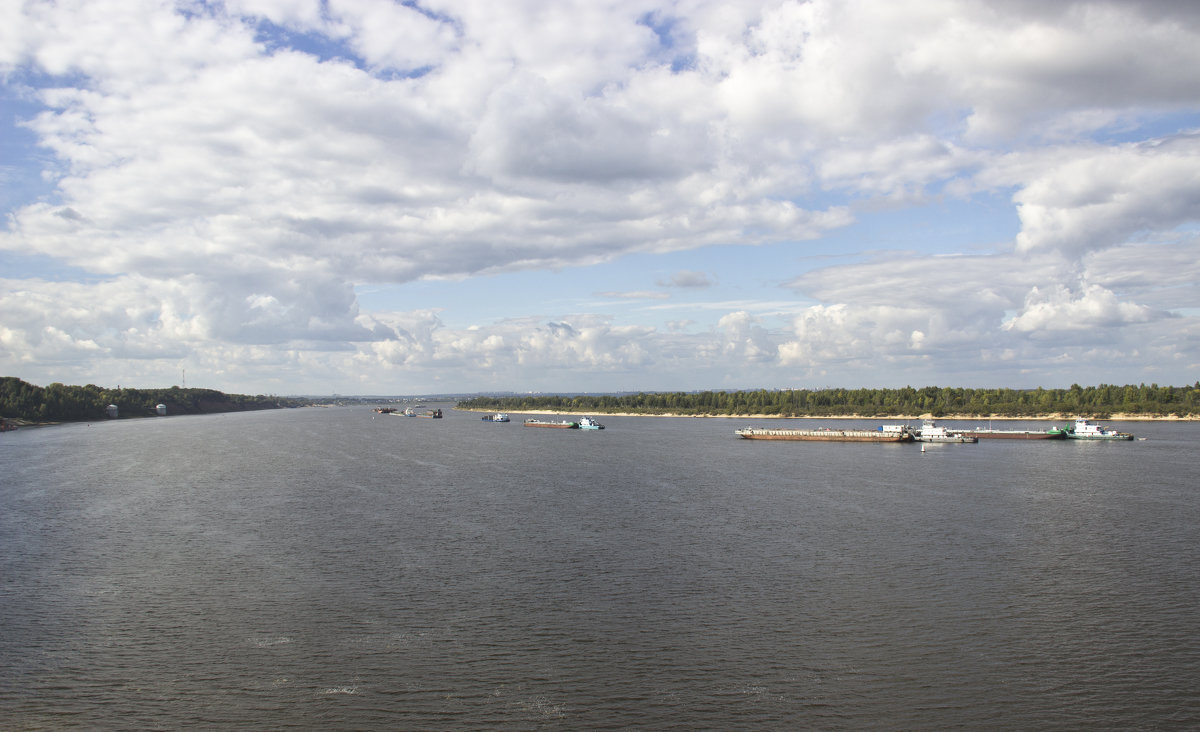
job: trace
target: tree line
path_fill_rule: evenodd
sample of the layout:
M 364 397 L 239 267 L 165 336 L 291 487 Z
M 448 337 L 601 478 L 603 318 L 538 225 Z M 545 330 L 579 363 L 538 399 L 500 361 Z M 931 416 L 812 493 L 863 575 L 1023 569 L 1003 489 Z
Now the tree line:
M 168 415 L 239 411 L 302 406 L 310 403 L 306 400 L 272 396 L 227 394 L 211 389 L 174 387 L 155 389 L 109 389 L 91 384 L 80 386 L 52 383 L 44 387 L 33 385 L 15 377 L 0 377 L 0 418 L 37 422 L 78 421 L 104 419 L 108 405 L 116 405 L 120 418 L 156 415 L 156 405 L 165 404 Z
M 983 389 L 926 386 L 921 388 L 875 389 L 819 389 L 677 392 L 646 392 L 618 395 L 576 395 L 480 396 L 458 402 L 459 408 L 492 411 L 544 411 L 647 414 L 724 415 L 758 414 L 785 417 L 818 416 L 861 416 L 914 415 L 1028 418 L 1058 414 L 1105 418 L 1117 413 L 1151 417 L 1200 416 L 1200 381 L 1191 386 L 1179 387 L 1140 384 L 1122 386 L 1105 384 L 1085 387 L 1076 384 L 1064 389 Z

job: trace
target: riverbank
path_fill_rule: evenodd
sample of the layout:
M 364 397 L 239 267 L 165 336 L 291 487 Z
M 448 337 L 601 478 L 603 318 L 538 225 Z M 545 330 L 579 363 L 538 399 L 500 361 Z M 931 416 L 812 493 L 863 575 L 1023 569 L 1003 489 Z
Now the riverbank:
M 643 413 L 598 411 L 526 410 L 484 410 L 456 408 L 456 411 L 490 414 L 502 411 L 509 414 L 547 414 L 560 415 L 587 414 L 602 414 L 608 416 L 635 417 L 663 417 L 708 419 L 712 418 L 769 420 L 774 419 L 872 420 L 879 421 L 925 420 L 929 419 L 959 421 L 1020 422 L 1042 421 L 1049 422 L 1072 422 L 1079 416 L 1060 413 L 1017 417 L 992 415 L 950 414 L 935 416 L 931 414 L 907 415 L 860 415 L 856 414 L 836 415 L 724 414 Z M 1200 415 L 1170 415 L 1164 416 L 1115 413 L 1104 417 L 1088 418 L 1098 421 L 1145 422 L 1200 421 Z

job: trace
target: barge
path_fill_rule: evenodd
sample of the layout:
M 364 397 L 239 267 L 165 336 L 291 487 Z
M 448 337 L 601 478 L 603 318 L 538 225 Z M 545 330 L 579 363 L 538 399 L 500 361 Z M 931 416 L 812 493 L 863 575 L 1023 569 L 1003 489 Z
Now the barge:
M 1067 430 L 1058 428 L 1052 428 L 1040 431 L 1034 430 L 1015 430 L 984 428 L 977 428 L 970 430 L 966 430 L 962 432 L 979 438 L 1002 439 L 1038 440 L 1055 439 L 1065 439 L 1067 435 Z
M 823 428 L 819 429 L 777 429 L 749 427 L 734 431 L 737 436 L 744 439 L 794 441 L 835 441 L 858 442 L 912 442 L 915 438 L 906 425 L 885 425 L 873 430 L 854 430 Z
M 536 419 L 526 419 L 523 426 L 530 427 L 566 429 L 574 429 L 578 428 L 577 422 L 561 421 L 556 422 L 548 421 L 544 421 Z

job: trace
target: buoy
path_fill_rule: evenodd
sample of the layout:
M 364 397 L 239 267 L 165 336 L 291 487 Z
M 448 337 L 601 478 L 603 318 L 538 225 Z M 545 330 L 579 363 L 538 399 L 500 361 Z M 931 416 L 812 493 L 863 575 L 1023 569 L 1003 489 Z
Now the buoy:
M 926 450 L 926 448 L 925 444 L 922 444 L 921 447 L 921 451 L 923 454 Z

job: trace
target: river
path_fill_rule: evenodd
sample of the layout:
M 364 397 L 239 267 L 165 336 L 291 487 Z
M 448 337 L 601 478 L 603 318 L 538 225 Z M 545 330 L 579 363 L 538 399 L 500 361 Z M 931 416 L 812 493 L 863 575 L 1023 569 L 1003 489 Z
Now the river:
M 733 436 L 749 420 L 599 416 L 605 431 L 550 430 L 495 423 L 444 406 L 444 420 L 385 416 L 362 406 L 155 418 L 25 429 L 0 435 L 0 721 L 4 729 L 664 729 L 699 730 L 1011 728 L 1030 729 L 1196 729 L 1200 719 L 1200 423 L 1111 423 L 1146 440 L 1113 443 L 984 441 L 965 445 L 754 442 Z M 761 420 L 754 424 L 875 426 L 871 421 Z

